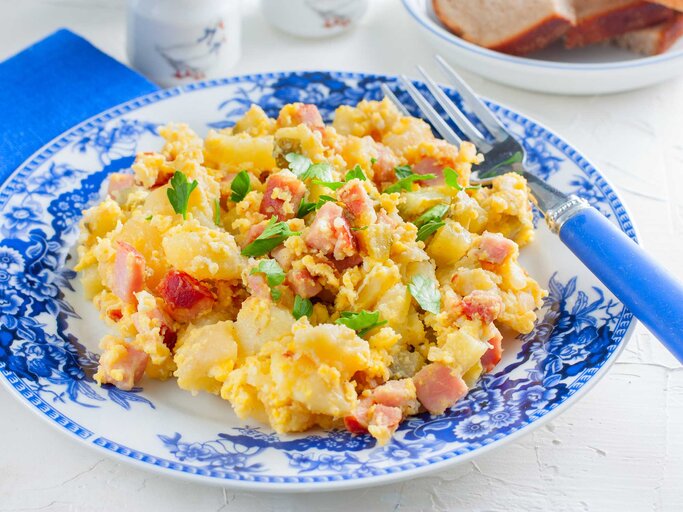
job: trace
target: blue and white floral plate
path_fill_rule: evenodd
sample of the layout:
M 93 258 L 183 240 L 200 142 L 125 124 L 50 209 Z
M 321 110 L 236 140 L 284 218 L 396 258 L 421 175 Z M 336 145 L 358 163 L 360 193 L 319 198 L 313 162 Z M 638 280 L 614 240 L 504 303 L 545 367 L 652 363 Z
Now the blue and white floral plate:
M 0 381 L 28 407 L 59 430 L 89 446 L 137 466 L 204 482 L 255 490 L 304 491 L 369 486 L 411 477 L 461 462 L 527 433 L 571 404 L 604 374 L 623 346 L 634 325 L 632 316 L 539 221 L 537 241 L 523 251 L 523 261 L 531 274 L 550 290 L 534 333 L 506 343 L 502 364 L 443 417 L 418 416 L 404 423 L 391 443 L 381 448 L 368 436 L 355 437 L 344 431 L 320 431 L 282 437 L 256 422 L 238 420 L 227 402 L 206 394 L 194 397 L 178 388 L 174 382 L 143 381 L 143 387 L 127 392 L 94 384 L 92 376 L 96 368 L 97 344 L 105 329 L 92 304 L 85 300 L 73 267 L 77 225 L 82 210 L 102 199 L 102 185 L 108 174 L 131 166 L 135 152 L 160 148 L 159 125 L 172 121 L 186 121 L 200 133 L 231 125 L 254 101 L 273 117 L 285 103 L 299 101 L 317 104 L 328 121 L 337 106 L 381 97 L 380 83 L 396 81 L 391 77 L 350 73 L 304 72 L 246 76 L 215 81 L 154 93 L 112 109 L 68 131 L 35 154 L 0 187 Z M 602 176 L 573 148 L 539 124 L 494 102 L 490 104 L 501 119 L 524 142 L 533 171 L 563 190 L 582 195 L 635 239 L 634 229 L 620 199 Z

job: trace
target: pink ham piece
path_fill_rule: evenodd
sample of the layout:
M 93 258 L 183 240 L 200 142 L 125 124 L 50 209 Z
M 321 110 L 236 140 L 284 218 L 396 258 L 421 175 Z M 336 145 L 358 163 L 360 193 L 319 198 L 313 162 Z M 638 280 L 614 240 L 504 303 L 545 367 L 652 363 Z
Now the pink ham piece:
M 436 178 L 428 181 L 429 185 L 442 185 L 445 183 L 444 179 L 443 170 L 445 166 L 440 164 L 435 158 L 427 157 L 416 163 L 413 167 L 413 171 L 417 174 L 425 175 L 426 174 L 434 174 Z
M 364 224 L 373 224 L 377 221 L 377 216 L 375 212 L 373 202 L 370 198 L 367 192 L 359 180 L 353 180 L 340 189 L 338 193 L 339 200 L 344 203 L 348 211 L 354 219 L 361 219 Z
M 164 344 L 172 351 L 177 341 L 177 334 L 173 327 L 173 321 L 165 311 L 158 307 L 157 307 L 146 312 L 146 315 L 153 320 L 157 320 L 159 327 L 159 332 Z M 137 315 L 132 315 L 133 323 L 138 333 L 142 333 L 144 329 Z
M 373 404 L 372 399 L 368 397 L 360 399 L 354 413 L 345 417 L 344 420 L 345 426 L 349 432 L 356 434 L 366 433 L 369 422 L 369 416 L 370 408 Z
M 500 361 L 502 357 L 502 335 L 498 332 L 495 336 L 487 341 L 493 346 L 487 350 L 481 358 L 481 363 L 485 372 L 490 372 Z
M 326 255 L 332 254 L 336 260 L 342 260 L 357 253 L 357 244 L 348 221 L 344 216 L 342 208 L 334 202 L 326 202 L 318 211 L 313 222 L 303 235 L 304 242 L 310 247 L 317 250 Z
M 345 258 L 341 260 L 332 260 L 331 263 L 336 270 L 341 273 L 350 268 L 360 265 L 363 261 L 362 257 L 358 254 Z
M 258 224 L 251 226 L 248 231 L 246 235 L 245 245 L 249 244 L 255 240 L 262 234 L 266 227 L 268 223 L 264 221 Z
M 119 357 L 113 365 L 109 366 L 100 364 L 99 371 L 100 384 L 112 384 L 119 389 L 129 391 L 141 380 L 144 374 L 149 358 L 148 354 L 129 345 L 126 348 L 126 353 L 123 357 Z
M 418 401 L 432 414 L 442 414 L 448 408 L 452 406 L 459 400 L 467 394 L 468 389 L 466 383 L 456 374 L 454 370 L 440 363 L 431 363 L 420 370 L 413 378 L 416 389 Z
M 301 202 L 306 192 L 306 186 L 290 172 L 282 172 L 280 173 L 271 175 L 267 180 L 264 195 L 260 205 L 260 212 L 270 218 L 274 215 L 281 221 L 285 221 L 294 217 Z
M 142 254 L 129 244 L 122 241 L 118 241 L 114 264 L 114 270 L 112 286 L 112 292 L 116 295 L 123 301 L 127 303 L 135 303 L 135 298 L 134 293 L 142 290 L 144 286 L 146 270 L 146 266 L 145 259 Z
M 469 319 L 479 318 L 484 324 L 488 324 L 495 320 L 502 313 L 504 305 L 502 299 L 497 294 L 481 290 L 474 290 L 462 299 L 462 313 Z
M 321 114 L 316 106 L 312 104 L 296 104 L 297 110 L 292 116 L 292 120 L 295 125 L 300 124 L 304 124 L 312 130 L 323 130 L 325 126 Z
M 271 255 L 277 262 L 281 266 L 283 270 L 287 271 L 291 269 L 294 257 L 294 256 L 291 250 L 283 245 L 281 245 L 271 250 Z
M 499 233 L 484 232 L 478 241 L 478 259 L 492 264 L 499 265 L 505 261 L 514 253 L 516 246 L 515 242 L 506 238 Z
M 400 424 L 402 417 L 402 413 L 401 408 L 381 404 L 377 404 L 371 410 L 372 415 L 368 426 L 375 426 L 384 428 L 389 431 L 390 435 L 394 433 Z
M 109 178 L 108 189 L 109 196 L 117 202 L 121 200 L 124 192 L 134 186 L 135 182 L 135 178 L 133 175 L 124 173 L 112 173 Z
M 415 399 L 415 389 L 410 379 L 402 379 L 400 380 L 391 380 L 379 386 L 372 391 L 372 399 L 375 403 L 384 405 L 385 406 L 401 408 L 410 406 Z
M 247 285 L 250 293 L 253 296 L 269 300 L 271 299 L 271 292 L 270 288 L 267 283 L 266 278 L 261 274 L 253 274 L 248 276 L 247 281 Z
M 299 270 L 290 270 L 287 274 L 286 281 L 294 293 L 305 299 L 313 297 L 322 291 L 322 287 L 313 277 L 308 270 L 304 269 Z
M 379 143 L 374 143 L 377 150 L 377 156 L 372 166 L 374 172 L 373 181 L 378 185 L 396 181 L 395 167 L 397 166 L 399 162 L 397 158 L 389 148 Z
M 160 295 L 165 301 L 169 309 L 169 313 L 176 321 L 186 323 L 211 310 L 215 302 L 215 298 L 212 292 L 204 285 L 199 281 L 184 272 L 175 270 L 170 270 L 163 278 L 158 287 L 158 291 Z

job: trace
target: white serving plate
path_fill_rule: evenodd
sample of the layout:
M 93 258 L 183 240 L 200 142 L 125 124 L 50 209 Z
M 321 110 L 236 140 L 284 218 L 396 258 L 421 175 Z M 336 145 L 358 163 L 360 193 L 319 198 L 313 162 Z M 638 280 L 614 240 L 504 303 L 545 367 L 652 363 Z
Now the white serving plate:
M 605 373 L 634 329 L 632 316 L 541 222 L 535 242 L 521 251 L 523 264 L 550 292 L 534 332 L 517 340 L 505 340 L 503 361 L 444 416 L 419 415 L 403 423 L 390 444 L 380 448 L 370 436 L 353 436 L 345 431 L 316 431 L 280 437 L 265 425 L 237 419 L 228 403 L 206 393 L 195 397 L 179 389 L 173 380 L 161 382 L 144 379 L 141 387 L 128 393 L 109 386 L 97 387 L 92 378 L 97 362 L 97 342 L 106 331 L 93 305 L 85 300 L 73 269 L 77 227 L 83 209 L 101 200 L 107 174 L 130 166 L 136 151 L 158 150 L 162 143 L 156 127 L 171 121 L 185 121 L 200 134 L 232 124 L 254 101 L 273 117 L 285 103 L 299 101 L 317 104 L 328 122 L 337 106 L 381 97 L 380 83 L 398 87 L 395 77 L 337 72 L 294 72 L 229 78 L 154 93 L 112 109 L 71 129 L 44 147 L 0 186 L 0 380 L 8 391 L 49 424 L 93 449 L 143 468 L 186 479 L 249 490 L 305 492 L 376 485 L 414 477 L 470 459 L 531 431 L 571 405 Z M 562 190 L 583 196 L 633 238 L 635 231 L 620 199 L 606 180 L 580 153 L 540 124 L 492 101 L 491 108 L 527 148 L 529 169 Z

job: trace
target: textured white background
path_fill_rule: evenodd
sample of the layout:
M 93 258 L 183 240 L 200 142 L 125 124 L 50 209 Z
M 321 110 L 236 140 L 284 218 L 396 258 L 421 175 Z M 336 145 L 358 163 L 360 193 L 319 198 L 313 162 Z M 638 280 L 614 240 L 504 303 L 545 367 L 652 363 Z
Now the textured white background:
M 354 510 L 389 511 L 448 510 L 545 511 L 586 510 L 683 510 L 683 370 L 646 330 L 639 326 L 628 347 L 606 377 L 577 405 L 557 419 L 520 440 L 470 462 L 429 477 L 367 490 L 300 496 L 246 494 L 167 479 L 105 458 L 71 441 L 41 421 L 4 391 L 0 391 L 0 511 L 40 510 L 49 512 L 82 510 L 153 511 L 197 510 L 236 511 L 331 511 Z M 545 123 L 572 142 L 612 180 L 632 212 L 645 247 L 682 279 L 683 275 L 683 78 L 642 91 L 599 97 L 548 96 L 510 89 L 466 74 L 477 91 L 505 103 Z M 235 74 L 290 69 L 330 69 L 413 74 L 413 63 L 429 62 L 431 50 L 417 35 L 398 0 L 371 0 L 371 8 L 359 29 L 334 39 L 311 42 L 292 38 L 271 29 L 263 18 L 256 0 L 244 1 L 244 52 Z M 124 2 L 120 0 L 0 0 L 0 59 L 6 58 L 54 29 L 66 25 L 118 59 L 124 60 Z

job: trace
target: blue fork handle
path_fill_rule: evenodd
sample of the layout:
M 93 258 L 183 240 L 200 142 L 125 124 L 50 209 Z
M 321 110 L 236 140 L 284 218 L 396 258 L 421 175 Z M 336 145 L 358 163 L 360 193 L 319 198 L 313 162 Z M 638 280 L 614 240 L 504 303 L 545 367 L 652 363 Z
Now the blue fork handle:
M 594 208 L 590 207 L 580 210 L 563 223 L 558 234 L 567 246 L 603 283 L 666 347 L 679 361 L 683 363 L 683 284 L 658 263 L 617 227 Z

